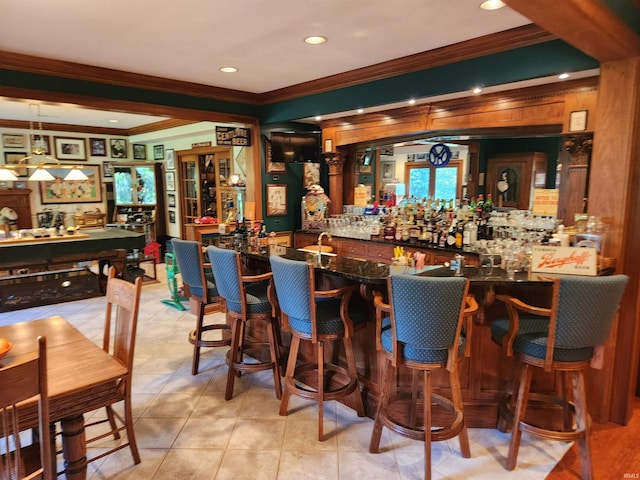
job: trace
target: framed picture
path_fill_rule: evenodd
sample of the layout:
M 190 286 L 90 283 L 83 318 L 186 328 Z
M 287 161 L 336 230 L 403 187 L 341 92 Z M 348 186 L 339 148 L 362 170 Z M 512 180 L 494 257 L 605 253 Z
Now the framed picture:
M 61 160 L 86 160 L 85 145 L 85 140 L 81 138 L 54 137 L 55 143 L 56 157 Z
M 176 218 L 175 211 L 173 210 L 169 210 L 169 223 L 174 224 L 176 223 Z
M 51 155 L 51 150 L 50 145 L 49 136 L 37 134 L 31 134 L 30 139 L 31 151 L 33 152 L 37 149 L 42 149 L 46 155 Z
M 168 194 L 168 207 L 175 207 L 176 205 L 176 198 L 175 194 Z
M 3 144 L 3 148 L 26 148 L 25 142 L 24 135 L 20 134 L 2 134 Z
M 320 163 L 303 163 L 303 171 L 304 187 L 306 188 L 312 185 L 316 185 L 320 183 Z
M 382 181 L 392 181 L 395 177 L 395 161 L 381 161 L 381 177 Z
M 146 145 L 142 144 L 134 144 L 132 145 L 133 151 L 133 158 L 136 160 L 146 160 Z
M 155 145 L 153 148 L 154 156 L 154 160 L 163 160 L 164 158 L 164 145 Z
M 173 172 L 165 172 L 166 188 L 167 191 L 175 191 L 175 173 Z
M 587 128 L 587 110 L 580 110 L 578 111 L 573 111 L 570 113 L 569 130 L 570 132 L 579 131 L 585 131 Z
M 266 169 L 267 173 L 281 173 L 286 172 L 286 163 L 282 162 L 272 162 L 272 146 L 270 140 L 265 140 L 265 149 Z
M 83 203 L 96 203 L 102 201 L 102 179 L 99 165 L 90 165 L 89 164 L 81 166 L 82 172 L 89 178 L 86 180 L 77 180 L 67 181 L 63 179 L 69 172 L 69 168 L 50 168 L 46 169 L 56 178 L 51 181 L 39 182 L 41 201 L 42 204 L 60 204 Z
M 287 184 L 266 184 L 266 216 L 282 216 L 287 215 Z
M 27 189 L 28 185 L 26 181 L 14 181 L 13 184 L 14 182 L 13 188 L 18 189 Z
M 106 140 L 99 138 L 89 138 L 90 154 L 92 156 L 103 157 L 107 157 L 106 146 Z
M 112 178 L 114 173 L 113 164 L 110 162 L 104 162 L 103 165 L 103 177 L 106 178 Z
M 117 138 L 115 139 L 110 139 L 110 154 L 111 158 L 127 158 L 127 147 L 126 140 Z
M 26 157 L 26 152 L 4 152 L 5 163 L 8 165 L 19 165 L 20 161 L 21 160 Z M 26 166 L 26 160 L 23 164 L 24 166 L 13 170 L 16 176 L 21 177 L 28 177 L 28 170 Z
M 167 170 L 174 170 L 175 168 L 175 156 L 174 149 L 167 149 L 165 153 L 166 155 L 166 166 Z

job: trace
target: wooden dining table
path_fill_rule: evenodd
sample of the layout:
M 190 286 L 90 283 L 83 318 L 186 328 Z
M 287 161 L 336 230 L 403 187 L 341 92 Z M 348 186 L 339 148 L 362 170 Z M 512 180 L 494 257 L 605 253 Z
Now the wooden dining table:
M 59 315 L 46 318 L 0 326 L 0 338 L 6 338 L 14 345 L 6 356 L 0 360 L 0 368 L 6 367 L 20 361 L 36 350 L 38 336 L 45 336 L 47 343 L 47 362 L 48 388 L 51 424 L 60 421 L 62 433 L 62 443 L 66 478 L 76 480 L 86 479 L 87 469 L 86 444 L 83 414 L 92 411 L 109 403 L 112 397 L 115 383 L 126 371 L 125 367 Z M 38 426 L 37 403 L 33 403 L 21 407 L 19 415 L 21 428 L 27 429 Z

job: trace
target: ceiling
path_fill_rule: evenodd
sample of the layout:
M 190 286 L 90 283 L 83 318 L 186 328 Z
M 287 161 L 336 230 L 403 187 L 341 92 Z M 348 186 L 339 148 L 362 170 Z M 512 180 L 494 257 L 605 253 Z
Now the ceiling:
M 184 0 L 177 2 L 170 0 L 63 0 L 44 2 L 40 0 L 3 0 L 0 18 L 0 50 L 255 93 L 263 93 L 345 72 L 528 24 L 529 20 L 507 7 L 492 12 L 479 9 L 480 0 L 358 0 L 239 0 L 235 2 Z M 0 98 L 0 118 L 14 120 L 33 120 L 37 108 L 43 122 L 122 128 L 130 128 L 163 119 L 159 117 L 98 112 L 84 108 L 76 109 L 69 105 L 42 104 L 39 108 L 29 106 L 31 102 L 18 102 Z M 325 44 L 312 46 L 304 43 L 303 38 L 310 35 L 322 35 L 329 39 Z M 222 66 L 233 66 L 239 69 L 237 73 L 227 74 L 218 71 Z

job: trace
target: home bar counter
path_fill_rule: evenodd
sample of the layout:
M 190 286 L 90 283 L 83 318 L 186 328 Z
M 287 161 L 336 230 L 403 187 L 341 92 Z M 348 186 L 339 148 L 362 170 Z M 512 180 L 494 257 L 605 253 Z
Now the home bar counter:
M 470 336 L 470 357 L 461 359 L 460 375 L 467 425 L 471 427 L 494 428 L 497 424 L 499 402 L 505 390 L 507 379 L 516 360 L 506 357 L 499 346 L 491 340 L 490 324 L 493 319 L 507 316 L 504 304 L 493 301 L 496 294 L 509 294 L 539 306 L 550 306 L 552 283 L 543 277 L 530 277 L 526 272 L 518 272 L 511 281 L 502 269 L 496 267 L 490 276 L 482 277 L 477 266 L 468 266 L 463 269 L 463 275 L 470 279 L 470 290 L 481 307 L 473 320 L 473 330 Z M 322 255 L 319 259 L 317 253 L 304 252 L 294 248 L 272 245 L 263 248 L 235 247 L 244 254 L 246 268 L 263 271 L 269 269 L 268 260 L 270 255 L 277 255 L 294 260 L 307 261 L 315 266 L 317 289 L 327 289 L 346 284 L 357 284 L 361 295 L 366 299 L 371 308 L 370 320 L 364 327 L 356 330 L 353 341 L 358 371 L 367 415 L 373 416 L 380 393 L 382 357 L 376 350 L 376 326 L 372 300 L 374 292 L 386 295 L 386 283 L 389 275 L 395 273 L 441 276 L 450 276 L 455 273 L 446 266 L 429 265 L 419 269 L 354 258 L 344 255 Z M 550 374 L 542 373 L 534 377 L 534 387 L 540 391 L 553 392 L 555 388 L 555 378 Z M 433 383 L 436 388 L 449 389 L 446 371 L 438 371 L 433 373 Z M 342 352 L 338 350 L 332 353 L 339 358 L 343 358 Z M 313 350 L 304 353 L 313 359 Z M 401 383 L 409 376 L 401 375 Z M 438 252 L 442 257 L 446 252 Z M 228 248 L 235 248 L 229 243 Z M 356 241 L 361 244 L 367 241 Z

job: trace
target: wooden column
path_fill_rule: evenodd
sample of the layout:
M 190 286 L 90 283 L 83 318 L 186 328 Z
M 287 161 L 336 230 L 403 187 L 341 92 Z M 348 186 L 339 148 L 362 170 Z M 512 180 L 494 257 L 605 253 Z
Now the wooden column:
M 582 135 L 570 135 L 564 137 L 564 152 L 561 156 L 560 187 L 560 194 L 557 218 L 566 226 L 574 226 L 574 214 L 586 212 L 586 199 L 588 195 L 588 179 L 590 159 L 593 143 L 593 135 L 590 133 Z
M 609 421 L 626 424 L 631 418 L 637 374 L 640 339 L 638 308 L 640 273 L 640 263 L 637 259 L 640 233 L 640 138 L 637 133 L 640 122 L 640 56 L 630 59 L 605 63 L 601 65 L 594 140 L 590 171 L 588 206 L 588 213 L 602 218 L 608 227 L 604 255 L 616 258 L 616 270 L 631 276 L 623 299 L 617 321 L 606 349 L 604 370 L 592 370 L 588 387 L 590 405 L 589 409 L 595 421 Z
M 329 196 L 331 201 L 330 206 L 330 214 L 341 214 L 343 206 L 343 170 L 346 159 L 346 157 L 339 152 L 337 152 L 326 158 L 326 162 L 329 167 Z

